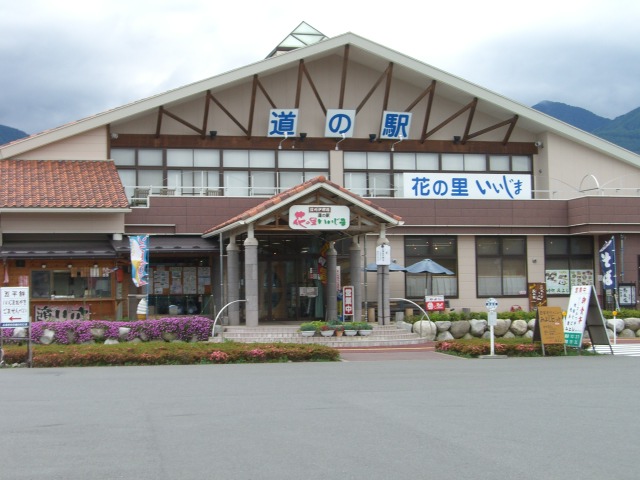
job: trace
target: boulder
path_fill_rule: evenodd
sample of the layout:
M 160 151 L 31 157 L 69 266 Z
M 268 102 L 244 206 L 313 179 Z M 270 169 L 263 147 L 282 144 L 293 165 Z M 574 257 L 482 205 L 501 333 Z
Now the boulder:
M 22 327 L 18 327 L 13 329 L 13 334 L 11 335 L 15 338 L 26 338 L 27 334 L 27 328 Z
M 634 331 L 630 329 L 623 329 L 618 335 L 618 337 L 623 338 L 635 338 L 636 335 Z
M 111 338 L 109 338 L 105 340 L 104 345 L 113 345 L 121 343 L 119 341 L 119 340 Z
M 606 327 L 609 329 L 614 330 L 614 327 L 616 332 L 616 333 L 620 333 L 625 327 L 625 323 L 623 319 L 619 319 L 615 318 L 617 319 L 607 319 L 606 322 Z
M 119 330 L 119 339 L 124 340 L 126 341 L 131 330 L 131 328 L 129 327 L 119 327 L 118 332 Z
M 528 321 L 528 329 L 533 331 L 535 328 L 536 320 L 537 319 L 533 318 Z
M 510 331 L 516 336 L 521 336 L 523 335 L 527 332 L 528 328 L 527 322 L 524 320 L 516 320 L 514 321 L 513 321 L 510 327 Z
M 534 331 L 533 330 L 529 330 L 522 336 L 525 338 L 529 339 L 533 339 L 534 333 Z
M 413 326 L 413 332 L 419 335 L 419 336 L 428 340 L 435 340 L 437 333 L 437 328 L 435 323 L 430 321 L 421 320 L 414 323 Z
M 449 341 L 454 340 L 454 337 L 447 331 L 443 331 L 445 332 L 440 332 L 437 336 L 436 340 L 439 341 Z
M 177 334 L 170 332 L 163 332 L 161 336 L 163 340 L 167 342 L 171 342 L 177 339 L 178 338 Z
M 40 343 L 46 345 L 52 344 L 56 333 L 52 330 L 48 329 L 44 329 L 42 335 L 39 340 Z
M 470 331 L 470 325 L 469 321 L 465 320 L 462 320 L 451 322 L 451 325 L 449 329 L 449 333 L 456 339 L 460 339 L 461 338 Z
M 505 333 L 505 334 L 500 337 L 505 339 L 510 338 L 514 338 L 516 337 L 513 332 L 511 332 L 510 330 Z
M 498 319 L 496 324 L 494 327 L 494 335 L 497 336 L 502 336 L 506 334 L 508 332 L 511 325 L 511 320 L 509 319 Z
M 100 340 L 104 339 L 105 329 L 103 328 L 91 328 L 90 331 L 93 339 L 96 340 Z
M 625 324 L 625 328 L 629 329 L 635 332 L 637 332 L 640 328 L 640 318 L 632 317 L 624 319 Z
M 452 321 L 436 321 L 435 323 L 438 330 L 438 332 L 444 332 L 449 330 L 451 326 Z
M 487 320 L 473 319 L 469 321 L 470 327 L 470 334 L 476 337 L 481 337 L 487 329 Z

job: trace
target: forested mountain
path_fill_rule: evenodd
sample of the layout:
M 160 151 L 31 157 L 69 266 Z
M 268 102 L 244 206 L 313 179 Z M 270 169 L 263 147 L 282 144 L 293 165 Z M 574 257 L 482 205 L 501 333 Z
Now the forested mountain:
M 533 106 L 532 108 L 600 137 L 635 153 L 640 154 L 640 107 L 612 120 L 598 116 L 587 110 L 557 102 L 543 101 Z
M 18 139 L 23 138 L 28 136 L 28 134 L 22 131 L 8 126 L 0 125 L 0 145 L 2 145 Z

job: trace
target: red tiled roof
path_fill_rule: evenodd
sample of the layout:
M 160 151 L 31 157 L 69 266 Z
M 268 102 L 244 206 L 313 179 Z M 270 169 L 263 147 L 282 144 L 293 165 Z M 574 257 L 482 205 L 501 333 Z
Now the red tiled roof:
M 318 176 L 307 181 L 301 184 L 284 191 L 232 218 L 204 232 L 205 235 L 240 221 L 252 218 L 280 203 L 284 203 L 291 197 L 301 193 L 319 183 L 323 183 L 341 191 L 346 196 L 352 197 L 356 201 L 366 205 L 371 209 L 376 210 L 382 214 L 392 218 L 401 223 L 402 218 L 379 206 L 370 201 L 359 196 L 333 182 L 330 181 L 323 176 Z
M 114 163 L 110 161 L 72 161 L 14 160 L 0 160 L 0 208 L 128 208 L 128 201 Z

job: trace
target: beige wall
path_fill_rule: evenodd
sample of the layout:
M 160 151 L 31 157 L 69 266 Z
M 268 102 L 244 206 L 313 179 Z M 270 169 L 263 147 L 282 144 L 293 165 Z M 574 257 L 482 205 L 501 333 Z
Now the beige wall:
M 29 151 L 16 157 L 16 159 L 31 160 L 103 160 L 107 159 L 107 150 L 108 140 L 106 127 L 101 127 L 48 145 L 40 148 Z
M 39 233 L 48 234 L 71 233 L 124 233 L 124 213 L 110 213 L 98 214 L 94 211 L 85 213 L 3 213 L 0 217 L 0 231 L 5 234 L 12 233 Z

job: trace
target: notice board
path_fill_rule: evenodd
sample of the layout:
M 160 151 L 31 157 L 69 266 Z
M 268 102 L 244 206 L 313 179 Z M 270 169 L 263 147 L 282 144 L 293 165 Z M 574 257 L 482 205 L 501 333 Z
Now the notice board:
M 572 288 L 565 323 L 564 333 L 567 346 L 581 348 L 585 328 L 589 334 L 592 345 L 610 345 L 609 339 L 607 334 L 605 322 L 599 302 L 593 285 L 573 286 Z
M 538 306 L 533 341 L 541 341 L 542 344 L 565 344 L 565 338 L 562 311 L 560 307 L 548 307 Z

